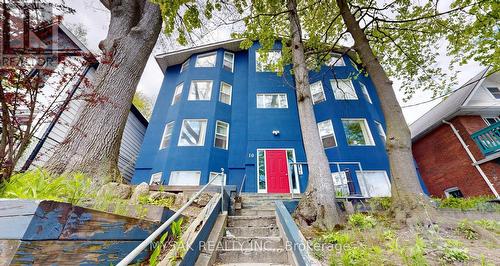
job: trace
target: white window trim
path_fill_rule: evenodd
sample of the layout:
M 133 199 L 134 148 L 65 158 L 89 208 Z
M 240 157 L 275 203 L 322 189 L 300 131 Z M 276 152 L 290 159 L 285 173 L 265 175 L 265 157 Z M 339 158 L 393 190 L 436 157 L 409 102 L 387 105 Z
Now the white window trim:
M 392 185 L 390 181 L 386 170 L 363 170 L 362 172 L 358 170 L 355 171 L 355 172 L 358 179 L 358 184 L 361 192 L 363 196 L 370 197 L 372 197 L 366 187 L 365 176 L 362 174 L 371 173 L 379 173 L 383 172 L 384 174 L 385 180 L 389 186 L 389 192 L 392 193 Z
M 330 85 L 332 88 L 333 93 L 336 100 L 347 100 L 345 101 L 354 100 L 359 100 L 356 90 L 352 82 L 352 79 L 330 79 Z M 335 91 L 338 89 L 336 85 L 337 84 L 336 80 L 339 81 L 347 81 L 349 82 L 354 93 L 354 98 L 345 98 L 338 99 L 335 95 Z M 345 93 L 344 95 L 346 95 Z
M 235 54 L 231 52 L 225 51 L 224 50 L 223 63 L 223 67 L 224 69 L 225 55 L 226 54 L 231 54 L 233 59 L 231 62 L 231 71 L 229 72 L 234 73 L 234 68 Z
M 208 119 L 200 119 L 194 118 L 191 118 L 187 119 L 183 119 L 182 122 L 180 131 L 179 136 L 178 142 L 178 146 L 185 147 L 201 147 L 205 145 L 206 135 L 206 133 L 208 125 Z M 183 145 L 181 144 L 182 132 L 184 126 L 184 122 L 188 120 L 192 120 L 205 121 L 205 131 L 203 135 L 203 140 L 201 144 L 193 145 Z
M 233 86 L 230 84 L 223 81 L 222 80 L 220 85 L 219 92 L 219 102 L 230 105 L 232 105 L 232 96 Z M 222 90 L 223 84 L 225 84 L 229 86 L 230 88 L 229 99 L 229 103 L 222 102 L 221 100 Z
M 487 88 L 495 88 L 500 91 L 500 87 L 490 86 L 486 86 L 484 87 L 487 92 L 493 100 L 499 100 L 500 102 L 500 99 L 497 99 L 493 93 Z
M 483 121 L 487 124 L 486 125 L 490 126 L 492 124 L 486 119 L 493 119 L 497 122 L 499 122 L 500 121 L 500 117 L 494 117 L 482 116 Z
M 321 80 L 314 82 L 310 84 L 310 87 L 314 84 L 319 83 L 321 88 L 322 96 L 323 94 L 323 99 L 321 101 L 315 102 L 313 98 L 314 98 L 311 90 L 310 88 L 311 95 L 311 97 L 313 101 L 313 105 L 318 104 L 322 102 L 325 102 L 327 100 L 323 85 L 321 81 Z
M 172 174 L 175 173 L 181 172 L 186 173 L 197 173 L 198 175 L 198 184 L 196 185 L 191 185 L 194 186 L 198 186 L 200 184 L 201 178 L 201 171 L 196 171 L 190 170 L 184 171 L 186 170 L 175 170 L 170 172 L 169 181 L 169 185 L 171 185 L 170 183 L 172 179 Z M 188 185 L 180 185 L 183 186 L 190 186 Z
M 151 175 L 149 184 L 150 186 L 153 182 L 153 179 L 157 177 L 158 175 L 159 177 L 159 182 L 161 185 L 162 181 L 162 172 L 157 172 Z
M 456 191 L 460 191 L 462 193 L 460 189 L 457 187 L 451 187 L 444 190 L 444 191 L 446 198 L 448 198 L 452 197 L 451 192 Z
M 178 102 L 174 100 L 177 98 L 175 97 L 179 94 L 182 95 L 182 91 L 184 90 L 184 82 L 182 82 L 178 84 L 175 88 L 174 93 L 171 104 L 172 106 L 176 104 Z M 180 88 L 180 92 L 178 94 L 177 92 L 177 88 Z
M 341 121 L 363 121 L 366 131 L 367 129 L 367 134 L 369 138 L 369 144 L 355 145 L 346 143 L 350 146 L 374 146 L 376 145 L 372 135 L 371 130 L 367 121 L 365 118 L 342 118 Z M 344 127 L 344 131 L 345 133 L 345 129 Z M 343 127 L 345 126 L 343 125 L 342 125 Z M 346 138 L 347 140 L 347 135 Z
M 384 141 L 386 141 L 387 137 L 383 126 L 380 122 L 376 121 L 373 122 L 375 122 L 377 126 L 377 130 L 379 134 L 379 135 L 383 137 Z M 383 130 L 382 131 L 381 133 L 379 129 Z
M 169 122 L 165 125 L 160 145 L 160 150 L 167 148 L 171 141 L 173 133 L 173 128 L 175 125 L 175 121 L 170 121 L 172 122 Z M 167 129 L 170 124 L 172 124 L 172 132 L 170 133 L 170 137 L 168 143 L 164 143 L 164 140 Z
M 256 108 L 259 109 L 288 109 L 289 105 L 288 104 L 288 97 L 287 93 L 257 93 L 256 96 Z M 284 95 L 286 100 L 286 107 L 272 107 L 268 108 L 264 107 L 258 107 L 258 96 L 261 95 Z
M 333 138 L 334 136 L 335 145 L 331 147 L 324 147 L 324 149 L 329 149 L 334 148 L 338 146 L 338 143 L 336 138 L 335 129 L 333 127 L 333 121 L 330 119 L 322 121 L 321 121 L 317 123 L 318 131 L 319 133 L 319 124 L 327 121 L 330 121 L 330 123 L 332 130 Z M 322 142 L 323 139 L 323 135 L 322 137 L 320 133 L 320 138 Z
M 359 82 L 364 96 L 369 103 L 372 104 L 373 104 L 372 100 L 367 87 L 366 85 L 360 82 Z
M 217 63 L 217 52 L 208 52 L 210 53 L 205 53 L 197 55 L 195 64 L 195 68 L 207 68 L 216 67 Z M 208 57 L 213 55 L 215 55 L 214 65 L 212 66 L 198 66 L 198 61 L 199 57 Z
M 229 136 L 230 128 L 230 124 L 226 122 L 218 120 L 216 120 L 215 128 L 214 133 L 214 147 L 217 148 L 221 149 L 228 150 L 229 142 Z M 218 123 L 225 124 L 227 125 L 227 134 L 226 138 L 227 138 L 226 145 L 227 146 L 223 148 L 219 147 L 216 147 L 216 141 L 218 133 L 217 132 L 217 127 Z
M 227 181 L 227 176 L 224 172 L 221 177 L 223 178 L 223 182 L 222 182 L 224 186 L 226 185 Z M 209 177 L 208 182 L 210 182 L 212 174 L 213 175 L 217 175 L 222 173 L 220 172 L 209 172 Z M 216 182 L 213 182 L 209 185 L 213 185 L 215 186 L 220 185 L 218 186 L 222 185 L 220 183 L 215 181 Z
M 184 72 L 189 67 L 190 59 L 189 57 L 187 60 L 183 62 L 181 66 L 180 73 Z
M 213 91 L 213 80 L 192 80 L 190 84 L 189 90 L 188 93 L 188 101 L 210 101 Z M 194 82 L 209 82 L 210 84 L 210 89 L 209 98 L 207 99 L 189 99 L 191 94 L 191 90 Z
M 294 158 L 294 164 L 296 161 L 296 156 L 295 149 L 293 148 L 258 148 L 256 154 L 256 175 L 257 189 L 257 193 L 268 193 L 267 190 L 268 185 L 267 176 L 267 168 L 265 167 L 266 161 L 266 151 L 269 150 L 283 150 L 287 151 L 291 150 Z M 259 185 L 259 164 L 258 155 L 259 151 L 263 151 L 264 159 L 264 173 L 266 181 L 265 184 L 265 188 L 260 190 Z M 295 181 L 297 186 L 296 189 L 293 189 L 293 183 L 290 181 L 289 183 L 291 192 L 293 190 L 294 193 L 300 193 L 300 181 L 298 168 L 296 163 L 293 167 L 293 171 L 295 172 Z M 289 166 L 288 169 L 288 176 L 291 177 L 291 174 Z M 288 160 L 287 163 L 288 165 Z
M 274 73 L 278 72 L 276 68 L 276 70 L 266 70 L 265 68 L 263 69 L 259 69 L 258 64 L 258 59 L 260 56 L 260 52 L 257 50 L 255 53 L 255 70 L 256 72 L 267 73 Z M 277 60 L 281 59 L 282 54 L 280 50 L 270 50 L 269 49 L 268 54 L 273 53 L 279 53 L 279 59 Z M 265 65 L 269 64 L 269 61 L 265 63 Z M 269 60 L 269 57 L 268 58 Z

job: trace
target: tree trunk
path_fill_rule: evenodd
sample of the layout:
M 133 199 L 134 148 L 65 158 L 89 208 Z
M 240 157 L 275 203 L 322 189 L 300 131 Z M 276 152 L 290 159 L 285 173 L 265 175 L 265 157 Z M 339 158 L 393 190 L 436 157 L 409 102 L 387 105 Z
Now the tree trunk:
M 121 176 L 118 170 L 118 158 L 121 139 L 135 90 L 153 48 L 160 33 L 162 20 L 159 6 L 146 0 L 101 0 L 104 6 L 111 11 L 111 19 L 107 36 L 99 45 L 104 57 L 95 74 L 95 78 L 87 102 L 65 140 L 57 149 L 46 165 L 51 172 L 56 173 L 72 172 L 76 171 L 88 174 L 98 182 L 115 180 Z
M 309 183 L 305 194 L 295 212 L 295 216 L 302 225 L 311 225 L 323 229 L 332 230 L 336 225 L 340 223 L 340 219 L 336 204 L 334 183 L 331 174 L 330 168 L 319 133 L 313 107 L 309 86 L 308 71 L 305 59 L 300 20 L 297 11 L 297 7 L 296 0 L 288 0 L 287 5 L 289 12 L 289 20 L 292 37 L 291 41 L 292 53 L 293 70 L 295 82 L 298 107 L 302 136 L 307 159 L 309 174 Z
M 411 149 L 411 134 L 403 115 L 402 110 L 398 102 L 392 86 L 392 82 L 389 78 L 372 50 L 364 32 L 360 27 L 358 22 L 350 10 L 347 0 L 336 0 L 337 4 L 348 31 L 352 36 L 355 42 L 354 47 L 375 86 L 378 95 L 380 99 L 383 113 L 385 117 L 387 129 L 387 134 L 386 149 L 389 157 L 391 176 L 392 209 L 397 221 L 401 222 L 405 222 L 411 217 L 420 219 L 425 218 L 427 200 L 424 198 L 422 189 L 419 183 Z

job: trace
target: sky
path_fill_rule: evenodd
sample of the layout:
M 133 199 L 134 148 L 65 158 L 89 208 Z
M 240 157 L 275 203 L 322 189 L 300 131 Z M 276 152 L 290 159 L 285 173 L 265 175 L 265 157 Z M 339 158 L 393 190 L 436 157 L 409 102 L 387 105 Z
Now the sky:
M 110 16 L 108 12 L 99 0 L 65 0 L 66 5 L 76 10 L 75 14 L 67 15 L 64 18 L 63 23 L 71 29 L 73 25 L 78 24 L 87 30 L 86 45 L 92 51 L 99 52 L 98 43 L 106 37 Z M 141 92 L 151 99 L 153 104 L 157 96 L 164 76 L 154 58 L 155 55 L 172 50 L 172 47 L 167 47 L 158 43 L 155 48 L 148 61 L 138 86 L 137 90 Z M 431 93 L 419 91 L 407 102 L 402 101 L 403 95 L 398 89 L 401 83 L 400 81 L 394 80 L 394 88 L 403 108 L 403 112 L 408 123 L 411 123 L 417 119 L 437 104 L 441 100 L 435 100 L 428 103 L 422 104 L 412 107 L 403 107 L 405 106 L 428 101 L 432 99 Z M 479 72 L 482 68 L 477 62 L 471 62 L 466 65 L 459 67 L 458 86 L 465 83 Z M 213 32 L 206 38 L 202 41 L 208 43 L 230 39 L 230 30 L 223 28 Z M 444 55 L 444 47 L 442 47 L 443 53 L 438 59 L 438 66 L 446 69 L 450 62 L 450 58 Z M 440 2 L 445 6 L 450 0 Z M 182 48 L 178 46 L 175 48 Z

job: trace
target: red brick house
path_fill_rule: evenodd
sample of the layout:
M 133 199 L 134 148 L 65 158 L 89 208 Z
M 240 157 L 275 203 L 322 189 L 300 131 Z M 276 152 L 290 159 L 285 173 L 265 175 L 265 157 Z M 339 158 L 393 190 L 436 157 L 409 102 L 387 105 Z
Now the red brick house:
M 410 125 L 413 145 L 413 154 L 420 174 L 431 196 L 442 197 L 466 197 L 484 195 L 492 195 L 499 198 L 498 191 L 500 191 L 500 73 L 489 75 L 486 68 L 465 84 L 457 89 L 436 106 Z

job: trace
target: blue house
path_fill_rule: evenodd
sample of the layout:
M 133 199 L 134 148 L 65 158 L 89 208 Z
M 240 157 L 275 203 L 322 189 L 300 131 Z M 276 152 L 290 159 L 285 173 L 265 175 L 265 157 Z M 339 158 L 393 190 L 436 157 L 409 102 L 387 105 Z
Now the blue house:
M 308 172 L 301 132 L 293 77 L 289 73 L 290 66 L 281 77 L 267 64 L 280 57 L 281 44 L 276 42 L 275 49 L 266 56 L 259 56 L 259 45 L 257 41 L 249 50 L 243 50 L 239 47 L 241 40 L 231 40 L 157 55 L 156 59 L 164 74 L 164 78 L 136 165 L 132 183 L 148 182 L 169 185 L 201 185 L 206 183 L 224 168 L 226 185 L 242 186 L 242 192 L 275 193 L 305 192 L 308 179 Z M 375 89 L 369 77 L 359 74 L 358 67 L 349 56 L 333 55 L 331 64 L 323 66 L 320 71 L 312 70 L 309 74 L 316 118 L 319 130 L 331 168 L 338 195 L 390 196 L 389 165 L 384 145 L 385 139 L 385 123 Z

